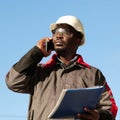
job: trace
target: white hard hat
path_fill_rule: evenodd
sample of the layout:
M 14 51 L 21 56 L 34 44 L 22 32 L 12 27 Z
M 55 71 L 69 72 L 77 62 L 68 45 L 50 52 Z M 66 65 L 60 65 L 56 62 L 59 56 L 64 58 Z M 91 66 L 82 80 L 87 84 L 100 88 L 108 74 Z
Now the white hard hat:
M 85 43 L 85 39 L 84 30 L 83 26 L 79 19 L 74 16 L 68 15 L 67 16 L 63 16 L 57 19 L 59 20 L 55 21 L 57 22 L 50 25 L 50 30 L 52 31 L 57 28 L 57 25 L 60 24 L 67 24 L 71 26 L 78 32 L 82 33 L 83 37 L 81 41 L 80 45 L 83 45 Z

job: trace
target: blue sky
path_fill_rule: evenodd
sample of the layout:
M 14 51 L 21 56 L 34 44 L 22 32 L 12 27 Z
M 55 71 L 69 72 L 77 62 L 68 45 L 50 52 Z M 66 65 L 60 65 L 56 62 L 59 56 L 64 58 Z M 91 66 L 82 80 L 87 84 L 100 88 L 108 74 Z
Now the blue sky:
M 79 48 L 77 52 L 82 55 L 85 61 L 91 65 L 97 67 L 102 71 L 105 76 L 107 81 L 113 92 L 114 97 L 119 108 L 120 106 L 120 92 L 119 94 L 120 82 L 120 49 L 120 1 L 118 0 L 98 0 L 100 1 L 94 0 L 59 0 L 61 1 L 53 0 L 1 0 L 0 3 L 0 56 L 1 54 L 0 70 L 0 120 L 26 120 L 29 100 L 29 95 L 16 93 L 9 90 L 5 83 L 5 76 L 14 63 L 15 63 L 29 50 L 35 45 L 36 45 L 37 41 L 43 37 L 48 36 L 52 36 L 49 29 L 49 25 L 57 20 L 58 17 L 65 15 L 73 15 L 78 17 L 82 22 L 84 26 L 86 42 L 83 46 Z M 118 112 L 116 120 L 120 120 L 120 112 Z M 51 57 L 47 57 L 42 60 L 42 63 L 46 61 Z

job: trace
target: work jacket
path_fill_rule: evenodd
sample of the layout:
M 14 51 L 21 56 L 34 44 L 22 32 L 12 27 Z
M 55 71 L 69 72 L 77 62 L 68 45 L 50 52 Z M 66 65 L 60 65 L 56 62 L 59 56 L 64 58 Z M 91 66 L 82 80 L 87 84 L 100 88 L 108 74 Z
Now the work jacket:
M 96 109 L 98 109 L 100 113 L 100 120 L 114 120 L 115 117 L 117 112 L 117 107 L 113 98 L 112 93 L 105 79 L 105 78 L 100 70 L 96 68 L 91 66 L 84 62 L 81 55 L 76 55 L 76 57 L 72 60 L 68 66 L 61 62 L 61 61 L 55 53 L 50 60 L 45 64 L 41 64 L 40 62 L 44 56 L 42 52 L 35 46 L 27 53 L 11 68 L 6 77 L 6 81 L 8 88 L 16 92 L 30 94 L 30 100 L 28 112 L 28 120 L 49 120 L 48 117 L 49 114 L 52 110 L 56 104 L 61 92 L 64 88 L 86 88 L 96 86 L 105 86 L 105 89 L 102 94 L 99 102 L 97 106 L 96 105 Z M 67 118 L 69 119 L 64 119 L 67 120 L 74 120 L 71 118 Z M 65 120 L 63 119 L 58 119 L 61 120 Z

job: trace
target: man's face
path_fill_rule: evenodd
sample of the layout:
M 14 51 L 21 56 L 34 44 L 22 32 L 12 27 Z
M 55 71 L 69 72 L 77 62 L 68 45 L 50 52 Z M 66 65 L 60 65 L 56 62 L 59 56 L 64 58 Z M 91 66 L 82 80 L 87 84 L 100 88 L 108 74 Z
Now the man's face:
M 76 48 L 77 49 L 79 45 L 78 40 L 78 38 L 76 38 L 71 27 L 65 24 L 63 25 L 64 24 L 60 25 L 53 31 L 53 38 L 54 48 L 57 53 L 62 52 L 76 52 Z

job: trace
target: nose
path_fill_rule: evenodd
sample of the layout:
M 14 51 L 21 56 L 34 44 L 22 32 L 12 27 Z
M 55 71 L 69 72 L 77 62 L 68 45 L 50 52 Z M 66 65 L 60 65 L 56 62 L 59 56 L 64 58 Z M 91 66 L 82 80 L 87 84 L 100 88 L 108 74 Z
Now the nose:
M 56 32 L 55 35 L 56 38 L 60 38 L 63 37 L 63 33 L 59 32 Z
M 63 36 L 63 33 L 61 32 L 56 32 L 56 36 Z

